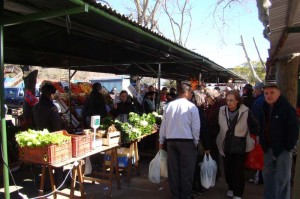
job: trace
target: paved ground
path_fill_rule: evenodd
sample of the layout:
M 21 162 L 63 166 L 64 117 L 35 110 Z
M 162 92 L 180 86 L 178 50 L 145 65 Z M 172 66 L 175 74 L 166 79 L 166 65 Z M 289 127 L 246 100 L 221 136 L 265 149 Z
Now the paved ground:
M 133 170 L 130 184 L 125 179 L 122 178 L 121 186 L 121 190 L 117 189 L 115 181 L 113 187 L 113 193 L 112 197 L 116 199 L 163 199 L 172 199 L 170 192 L 167 180 L 163 180 L 161 183 L 157 184 L 152 183 L 147 179 L 148 171 L 148 166 L 151 158 L 147 156 L 143 157 L 143 155 L 141 158 L 139 171 L 140 175 L 137 175 L 136 170 Z M 39 173 L 40 168 L 36 167 L 32 167 L 29 165 L 24 165 L 17 171 L 13 172 L 14 177 L 19 191 L 31 198 L 38 196 L 38 190 L 37 192 L 38 183 L 33 176 L 34 173 Z M 226 184 L 222 176 L 221 179 L 217 182 L 216 186 L 204 194 L 200 196 L 194 195 L 195 198 L 208 199 L 223 199 L 227 198 L 225 194 L 227 190 Z M 91 199 L 106 198 L 107 189 L 105 185 L 99 184 L 85 183 L 84 185 L 87 195 L 87 199 Z M 256 185 L 250 184 L 246 182 L 246 187 L 245 194 L 243 199 L 261 199 L 263 191 L 263 185 Z M 20 198 L 17 194 L 16 188 L 14 187 L 11 179 L 10 178 L 11 190 L 11 199 L 15 199 Z M 0 188 L 0 199 L 4 198 L 3 185 L 1 181 Z M 68 192 L 69 190 L 67 187 L 64 191 Z M 65 198 L 67 197 L 60 196 L 58 198 Z M 1 179 L 4 176 L 0 176 Z M 46 198 L 52 198 L 51 196 Z

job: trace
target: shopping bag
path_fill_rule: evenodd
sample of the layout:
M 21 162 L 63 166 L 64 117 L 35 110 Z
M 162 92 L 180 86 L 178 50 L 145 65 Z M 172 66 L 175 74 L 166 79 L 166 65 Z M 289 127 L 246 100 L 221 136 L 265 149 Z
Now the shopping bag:
M 92 167 L 91 162 L 89 157 L 86 157 L 85 162 L 85 168 L 84 173 L 85 175 L 93 173 L 92 172 Z
M 154 183 L 160 183 L 161 176 L 162 177 L 166 177 L 168 176 L 167 165 L 167 154 L 164 150 L 160 149 L 152 161 L 150 162 L 149 167 L 149 176 L 148 176 L 150 181 Z
M 161 149 L 160 151 L 159 149 L 160 155 L 160 176 L 166 178 L 168 177 L 167 160 L 167 155 L 166 151 Z
M 160 183 L 160 150 L 152 160 L 149 165 L 149 176 L 148 176 L 150 181 L 154 183 Z
M 251 151 L 246 155 L 245 168 L 256 170 L 262 170 L 264 165 L 263 161 L 263 157 L 264 153 L 262 148 L 260 144 L 258 143 L 256 143 L 253 150 Z
M 216 177 L 217 171 L 217 165 L 215 161 L 211 158 L 210 154 L 205 154 L 203 158 L 203 163 L 202 161 L 201 166 L 200 177 L 202 186 L 207 189 L 214 186 L 215 184 Z

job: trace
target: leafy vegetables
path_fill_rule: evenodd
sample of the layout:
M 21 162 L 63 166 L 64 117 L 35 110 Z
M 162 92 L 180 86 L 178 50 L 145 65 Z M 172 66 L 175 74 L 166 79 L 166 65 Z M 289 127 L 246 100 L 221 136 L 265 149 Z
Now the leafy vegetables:
M 119 122 L 121 121 L 115 120 L 115 125 L 122 133 L 122 142 L 128 142 L 133 140 L 138 139 L 142 136 L 149 134 L 156 128 L 156 118 L 158 114 L 155 112 L 147 114 L 143 113 L 140 117 L 137 113 L 131 112 L 129 114 L 128 122 L 124 123 Z
M 26 131 L 20 132 L 15 136 L 18 143 L 20 147 L 26 147 L 24 146 L 31 147 L 37 147 L 44 146 L 52 144 L 60 145 L 69 140 L 72 138 L 70 136 L 66 136 L 62 134 L 56 133 L 51 133 L 46 129 L 45 129 L 42 131 L 37 131 L 29 129 Z

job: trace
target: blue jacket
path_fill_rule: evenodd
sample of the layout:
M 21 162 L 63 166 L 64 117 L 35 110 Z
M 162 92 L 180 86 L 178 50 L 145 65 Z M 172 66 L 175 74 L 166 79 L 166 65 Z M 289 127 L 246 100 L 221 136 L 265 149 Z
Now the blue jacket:
M 264 94 L 260 94 L 260 95 L 256 97 L 254 102 L 252 106 L 252 112 L 254 116 L 257 120 L 259 123 L 259 130 L 258 135 L 261 135 L 263 132 L 263 127 L 262 129 L 264 119 L 262 118 L 264 117 L 263 110 L 263 105 L 265 101 L 265 99 Z
M 269 130 L 270 142 L 268 146 L 265 136 L 264 130 L 261 136 L 260 134 L 260 142 L 265 152 L 269 146 L 273 151 L 274 156 L 277 157 L 283 150 L 290 151 L 294 148 L 298 139 L 299 133 L 299 125 L 297 116 L 296 111 L 284 96 L 280 96 L 276 103 L 273 105 L 273 109 L 271 113 L 270 124 L 270 132 Z M 266 130 L 266 117 L 270 106 L 265 101 L 263 105 L 264 116 L 263 129 Z

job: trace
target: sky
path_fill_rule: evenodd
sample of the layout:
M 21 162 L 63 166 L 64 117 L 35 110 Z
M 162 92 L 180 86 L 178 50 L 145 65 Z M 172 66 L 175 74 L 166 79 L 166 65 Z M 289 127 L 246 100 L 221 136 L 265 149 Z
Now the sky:
M 247 62 L 241 43 L 241 35 L 242 35 L 250 61 L 259 61 L 259 57 L 254 44 L 253 39 L 254 38 L 263 61 L 266 61 L 268 54 L 268 50 L 270 45 L 268 40 L 263 37 L 263 26 L 258 17 L 258 10 L 256 4 L 256 0 L 239 0 L 240 3 L 234 3 L 227 7 L 223 14 L 223 5 L 216 11 L 215 18 L 213 14 L 217 0 L 190 0 L 192 20 L 192 25 L 187 44 L 185 47 L 209 59 L 226 68 L 231 68 Z M 122 14 L 126 14 L 130 13 L 130 8 L 134 8 L 133 3 L 132 5 L 133 0 L 107 0 L 112 8 Z M 163 14 L 158 13 L 160 30 L 166 38 L 173 40 L 172 32 L 167 19 Z M 218 19 L 225 19 L 224 23 Z

